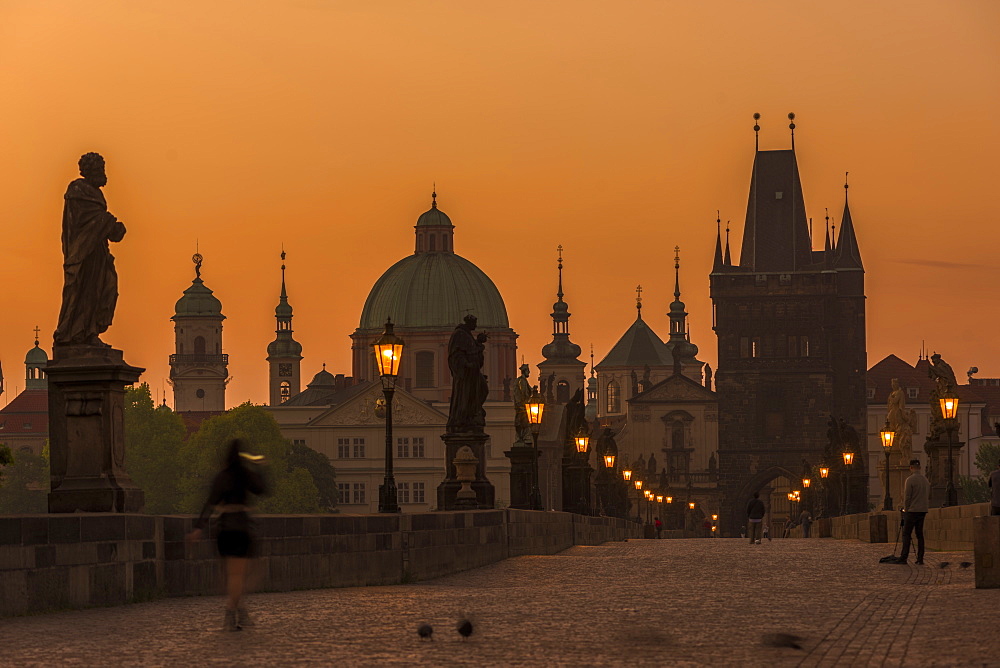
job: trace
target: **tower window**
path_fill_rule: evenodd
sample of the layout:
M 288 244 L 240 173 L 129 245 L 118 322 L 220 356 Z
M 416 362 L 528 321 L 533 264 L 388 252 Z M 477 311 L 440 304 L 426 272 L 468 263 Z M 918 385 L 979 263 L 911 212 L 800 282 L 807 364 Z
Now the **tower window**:
M 565 380 L 561 380 L 557 383 L 556 394 L 556 401 L 561 404 L 569 402 L 569 383 Z
M 434 387 L 435 383 L 435 355 L 433 351 L 418 351 L 415 355 L 416 375 L 415 382 L 417 388 L 427 388 Z
M 282 377 L 292 377 L 293 373 L 292 363 L 279 363 L 278 368 L 278 375 Z
M 206 350 L 206 343 L 205 338 L 201 336 L 197 336 L 194 340 L 194 354 L 205 354 Z
M 436 237 L 434 234 L 430 234 L 429 237 L 429 250 L 432 251 L 436 251 Z
M 279 387 L 280 402 L 283 403 L 290 398 L 290 383 L 287 381 L 282 381 Z
M 610 413 L 616 413 L 620 412 L 620 386 L 616 381 L 612 380 L 607 384 L 607 411 Z
M 684 442 L 684 426 L 683 422 L 679 420 L 675 420 L 671 427 L 671 435 L 672 447 L 675 449 L 681 449 L 685 447 Z
M 754 337 L 751 339 L 750 352 L 750 357 L 756 358 L 761 356 L 761 343 L 759 337 Z

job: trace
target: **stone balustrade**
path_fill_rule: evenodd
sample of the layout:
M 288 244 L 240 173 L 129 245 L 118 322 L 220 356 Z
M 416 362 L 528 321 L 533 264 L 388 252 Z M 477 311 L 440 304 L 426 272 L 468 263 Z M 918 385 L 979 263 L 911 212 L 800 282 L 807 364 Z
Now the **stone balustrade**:
M 639 537 L 640 527 L 632 522 L 613 518 L 508 509 L 391 515 L 258 515 L 258 588 L 265 591 L 392 584 L 432 578 L 477 567 L 519 555 L 554 554 L 575 545 L 591 545 Z M 210 528 L 203 539 L 189 544 L 184 541 L 193 526 L 194 517 L 109 514 L 0 516 L 0 617 L 47 610 L 118 604 L 167 596 L 221 593 L 220 567 Z

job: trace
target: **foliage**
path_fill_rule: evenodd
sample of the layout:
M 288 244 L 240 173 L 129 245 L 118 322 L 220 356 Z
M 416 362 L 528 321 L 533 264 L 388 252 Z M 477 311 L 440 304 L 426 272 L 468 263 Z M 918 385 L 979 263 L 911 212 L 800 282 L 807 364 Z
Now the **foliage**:
M 328 457 L 302 444 L 293 444 L 289 449 L 288 465 L 291 470 L 301 468 L 309 472 L 317 489 L 319 509 L 323 512 L 329 512 L 336 508 L 338 497 L 335 469 L 331 464 Z
M 274 418 L 261 407 L 246 403 L 222 414 L 205 420 L 182 448 L 180 456 L 184 472 L 179 484 L 181 498 L 177 510 L 186 513 L 197 513 L 201 511 L 214 476 L 222 468 L 227 444 L 236 438 L 243 439 L 247 452 L 264 456 L 265 470 L 271 493 L 259 501 L 262 512 L 306 513 L 319 511 L 319 493 L 309 471 L 303 468 L 291 468 L 289 460 L 291 445 L 282 435 Z
M 152 514 L 168 514 L 177 512 L 180 499 L 178 480 L 180 470 L 179 455 L 185 436 L 185 427 L 181 418 L 165 406 L 155 407 L 147 384 L 143 383 L 137 388 L 126 388 L 124 422 L 126 457 L 126 469 L 129 475 L 145 494 L 145 512 Z
M 14 463 L 14 457 L 12 452 L 9 447 L 5 444 L 0 444 L 0 466 L 8 466 Z
M 12 459 L 3 472 L 2 484 L 0 484 L 0 513 L 8 514 L 31 513 L 47 513 L 47 496 L 49 489 L 49 467 L 47 447 L 41 455 L 21 452 L 12 455 Z M 0 446 L 0 452 L 5 449 L 10 452 L 6 446 Z
M 976 476 L 959 476 L 959 485 L 966 503 L 978 503 L 990 501 L 992 492 L 988 486 L 988 479 L 991 473 L 995 469 L 1000 458 L 1000 444 L 986 442 L 982 444 L 978 450 L 975 461 L 976 466 L 982 475 Z

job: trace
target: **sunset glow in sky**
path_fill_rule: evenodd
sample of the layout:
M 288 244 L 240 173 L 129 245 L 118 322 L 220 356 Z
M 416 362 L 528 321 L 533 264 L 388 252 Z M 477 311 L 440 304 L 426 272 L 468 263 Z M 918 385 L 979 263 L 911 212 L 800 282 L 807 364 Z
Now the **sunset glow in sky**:
M 58 314 L 62 279 L 60 236 L 62 197 L 82 152 L 99 151 L 108 161 L 108 206 L 129 228 L 123 243 L 113 245 L 121 291 L 115 323 L 103 339 L 121 349 L 159 396 L 169 371 L 174 304 L 195 274 L 190 258 L 197 244 L 205 258 L 203 279 L 225 305 L 224 351 L 230 354 L 229 404 L 267 401 L 266 346 L 274 337 L 281 245 L 288 253 L 288 286 L 306 382 L 325 363 L 333 373 L 350 373 L 350 339 L 369 289 L 388 266 L 413 250 L 413 226 L 437 182 L 438 204 L 456 223 L 455 250 L 491 275 L 504 297 L 525 360 L 536 365 L 550 336 L 557 244 L 565 247 L 565 288 L 572 340 L 601 358 L 635 318 L 635 286 L 643 284 L 644 319 L 664 338 L 673 287 L 672 248 L 681 246 L 681 285 L 700 358 L 716 366 L 708 289 L 718 210 L 733 226 L 734 251 L 739 249 L 754 147 L 752 113 L 761 112 L 761 149 L 788 148 L 787 112 L 796 112 L 796 147 L 808 212 L 819 232 L 826 206 L 840 225 L 844 171 L 850 171 L 852 213 L 867 273 L 869 366 L 891 352 L 914 363 L 922 343 L 944 355 L 960 377 L 973 365 L 986 377 L 999 377 L 996 184 L 1000 128 L 1000 2 L 881 3 L 590 1 L 519 2 L 294 0 L 262 2 L 0 0 L 0 104 L 3 276 L 0 357 L 8 384 L 2 405 L 24 384 L 22 362 L 37 323 L 48 350 Z

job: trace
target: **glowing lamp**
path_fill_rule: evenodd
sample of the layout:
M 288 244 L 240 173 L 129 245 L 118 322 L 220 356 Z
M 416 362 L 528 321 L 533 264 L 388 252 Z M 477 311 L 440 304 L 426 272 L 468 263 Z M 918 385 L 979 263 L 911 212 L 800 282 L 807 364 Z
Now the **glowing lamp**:
M 802 478 L 802 483 L 804 488 L 809 488 L 811 485 L 811 479 L 807 478 Z
M 611 454 L 604 455 L 604 460 L 606 468 L 613 468 L 615 461 L 615 455 Z
M 579 433 L 575 438 L 575 442 L 578 453 L 586 453 L 589 445 L 589 436 L 582 427 Z
M 849 466 L 852 464 L 854 457 L 854 453 L 849 451 L 843 453 L 843 457 L 845 466 Z
M 671 496 L 667 496 L 666 498 L 666 502 L 668 503 L 672 503 L 673 501 L 673 497 Z
M 820 472 L 820 476 L 823 480 L 824 479 L 828 478 L 829 474 L 829 468 L 825 467 L 821 467 L 819 470 Z
M 536 386 L 535 387 L 529 400 L 525 403 L 525 407 L 527 418 L 532 430 L 537 433 L 542 421 L 545 406 L 544 399 L 539 393 Z
M 638 491 L 642 489 L 643 482 L 641 479 L 637 479 L 634 481 L 635 487 Z
M 626 481 L 631 481 L 632 471 L 626 469 L 622 471 L 623 479 Z
M 373 345 L 379 375 L 384 379 L 393 382 L 398 374 L 403 350 L 403 341 L 394 334 L 394 326 L 390 319 L 387 320 L 383 334 Z
M 712 514 L 711 517 L 712 521 L 717 521 L 718 519 L 718 515 L 716 514 Z
M 887 454 L 890 451 L 894 441 L 895 433 L 891 428 L 887 419 L 884 428 L 879 433 L 881 443 Z
M 665 498 L 661 495 L 657 495 L 656 499 L 658 503 L 662 503 L 664 499 Z
M 952 393 L 947 393 L 940 398 L 940 403 L 942 415 L 945 419 L 954 419 L 957 415 L 959 403 L 958 397 Z
M 694 510 L 696 505 L 696 503 L 694 502 L 689 502 L 689 508 L 690 510 Z

